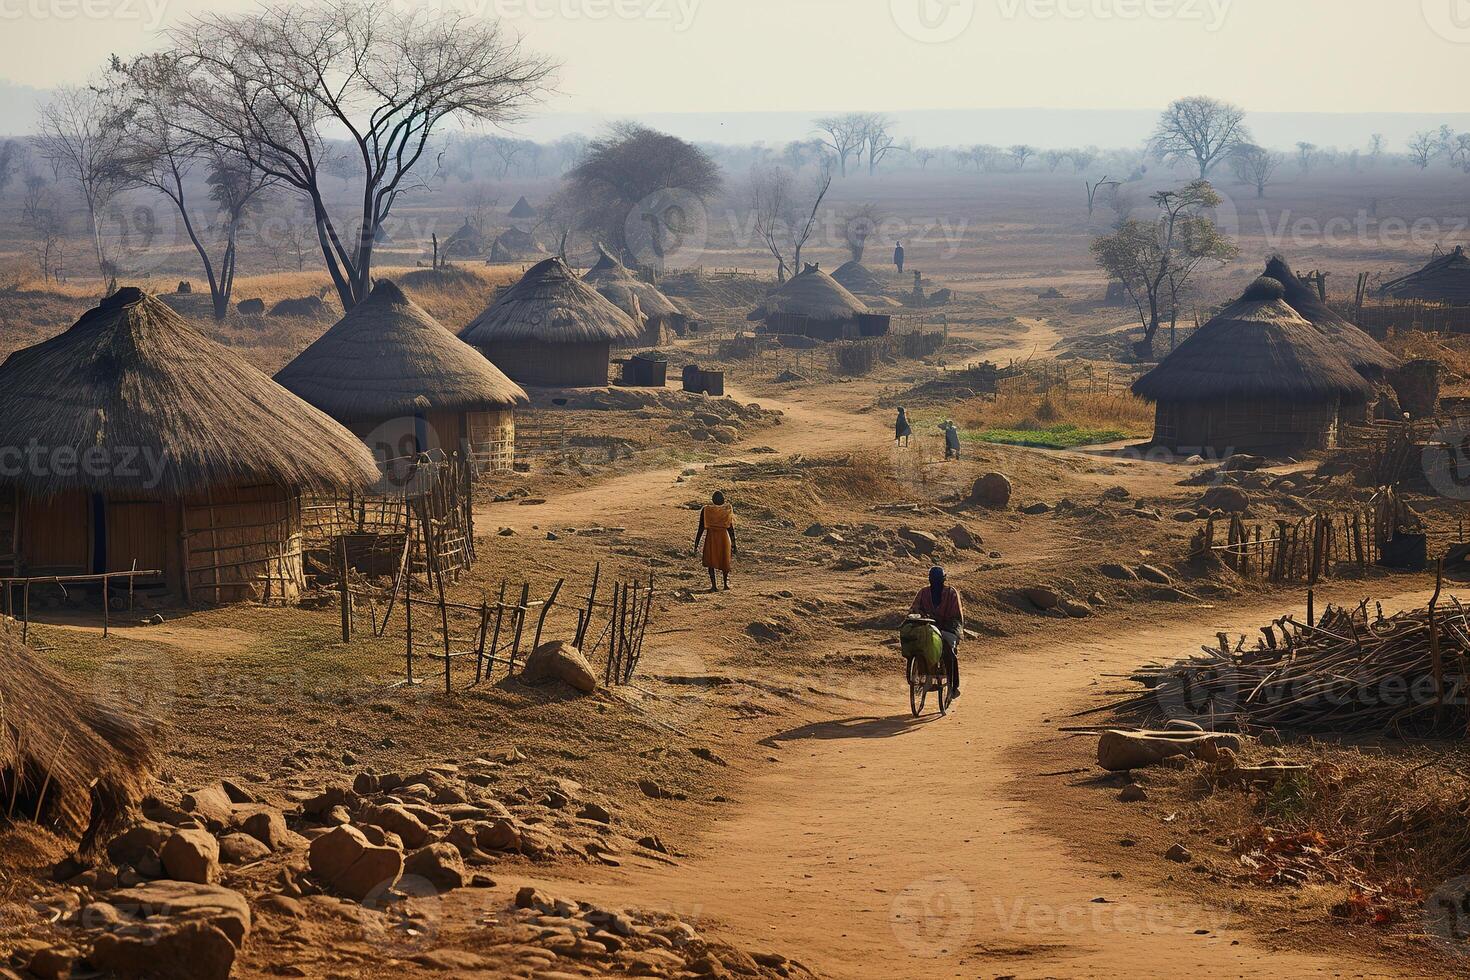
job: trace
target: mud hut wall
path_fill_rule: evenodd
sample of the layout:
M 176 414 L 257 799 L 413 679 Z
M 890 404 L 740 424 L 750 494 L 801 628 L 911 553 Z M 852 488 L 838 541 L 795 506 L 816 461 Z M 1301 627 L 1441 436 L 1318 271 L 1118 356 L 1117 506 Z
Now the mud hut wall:
M 545 387 L 602 387 L 608 384 L 611 356 L 611 342 L 554 343 L 532 340 L 498 341 L 480 348 L 485 356 L 510 378 L 520 384 Z
M 1214 402 L 1160 402 L 1156 408 L 1155 442 L 1179 451 L 1208 451 L 1216 455 L 1238 452 L 1277 452 L 1329 448 L 1336 444 L 1339 407 L 1337 402 L 1303 403 L 1269 399 L 1240 399 Z
M 91 501 L 86 491 L 70 490 L 47 496 L 22 495 L 18 508 L 19 512 L 16 571 L 25 576 L 53 574 L 60 575 L 91 573 L 93 544 Z
M 14 574 L 16 555 L 17 534 L 19 523 L 19 509 L 16 489 L 12 486 L 0 485 L 0 574 Z
M 299 495 L 273 484 L 213 489 L 187 498 L 180 509 L 183 525 L 180 530 L 187 567 L 188 594 L 193 601 L 226 603 L 252 600 L 289 603 L 297 600 L 304 582 L 301 501 Z

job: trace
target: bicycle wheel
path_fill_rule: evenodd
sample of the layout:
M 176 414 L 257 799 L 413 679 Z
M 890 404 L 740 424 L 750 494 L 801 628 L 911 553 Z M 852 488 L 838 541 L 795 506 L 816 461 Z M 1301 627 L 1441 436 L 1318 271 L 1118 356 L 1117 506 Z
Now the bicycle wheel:
M 931 681 L 930 672 L 927 661 L 922 657 L 915 656 L 908 659 L 907 676 L 910 692 L 910 700 L 911 710 L 914 717 L 919 717 L 924 708 Z
M 946 714 L 952 699 L 951 695 L 950 676 L 948 672 L 947 664 L 943 663 L 936 670 L 935 685 L 938 709 L 942 717 Z

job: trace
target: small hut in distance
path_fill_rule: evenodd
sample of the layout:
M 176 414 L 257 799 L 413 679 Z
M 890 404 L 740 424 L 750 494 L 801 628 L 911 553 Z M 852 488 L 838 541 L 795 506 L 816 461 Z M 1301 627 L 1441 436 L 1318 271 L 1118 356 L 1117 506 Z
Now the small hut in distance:
M 1133 393 L 1157 404 L 1154 443 L 1179 452 L 1289 454 L 1334 446 L 1341 407 L 1365 404 L 1375 392 L 1327 338 L 1286 304 L 1283 284 L 1263 276 L 1236 301 L 1185 340 L 1158 365 L 1133 384 Z
M 845 263 L 832 273 L 832 278 L 855 295 L 882 296 L 888 293 L 888 286 L 880 277 L 860 262 L 855 260 Z
M 303 583 L 301 493 L 364 488 L 379 476 L 370 453 L 348 430 L 279 386 L 236 353 L 197 332 L 162 301 L 136 288 L 122 288 L 56 337 L 14 353 L 0 367 L 0 447 L 42 446 L 50 463 L 0 475 L 0 525 L 16 528 L 8 547 L 10 572 L 21 575 L 94 575 L 135 569 L 162 572 L 153 584 L 187 601 L 296 600 Z
M 604 247 L 599 245 L 600 259 L 582 278 L 594 286 L 598 292 L 634 319 L 643 318 L 643 334 L 639 341 L 649 346 L 660 346 L 667 343 L 671 333 L 683 336 L 692 317 L 690 310 L 664 294 L 655 286 L 640 279 Z
M 804 270 L 768 295 L 763 303 L 746 317 L 751 321 L 764 321 L 764 332 L 804 336 L 823 341 L 887 335 L 892 320 L 888 315 L 872 313 L 856 296 L 815 265 L 808 265 Z
M 1463 245 L 1457 245 L 1449 254 L 1436 257 L 1417 272 L 1388 282 L 1380 288 L 1380 295 L 1398 300 L 1417 300 L 1454 306 L 1470 306 L 1470 259 Z
M 634 320 L 576 275 L 558 256 L 535 264 L 516 284 L 501 292 L 484 311 L 459 333 L 460 339 L 478 349 L 512 379 L 520 384 L 545 387 L 600 387 L 608 384 L 612 344 L 637 341 L 641 329 Z
M 526 220 L 536 217 L 538 212 L 529 202 L 525 196 L 521 196 L 508 213 L 508 217 L 515 220 Z
M 379 280 L 371 294 L 275 375 L 278 383 L 363 438 L 380 462 L 413 457 L 435 449 L 458 453 L 479 472 L 511 470 L 515 438 L 514 407 L 528 400 L 525 392 L 480 353 L 457 338 L 391 281 Z
M 466 220 L 450 237 L 443 247 L 443 255 L 448 258 L 472 259 L 482 257 L 486 251 L 482 235 Z

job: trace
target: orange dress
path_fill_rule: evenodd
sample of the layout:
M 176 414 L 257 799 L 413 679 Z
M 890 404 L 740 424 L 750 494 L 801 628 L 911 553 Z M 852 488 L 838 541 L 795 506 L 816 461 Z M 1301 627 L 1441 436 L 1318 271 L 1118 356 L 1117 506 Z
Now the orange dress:
M 727 505 L 706 505 L 703 509 L 703 523 L 705 531 L 702 558 L 705 567 L 729 573 L 733 567 L 733 544 L 730 531 L 734 526 L 733 511 L 732 506 Z

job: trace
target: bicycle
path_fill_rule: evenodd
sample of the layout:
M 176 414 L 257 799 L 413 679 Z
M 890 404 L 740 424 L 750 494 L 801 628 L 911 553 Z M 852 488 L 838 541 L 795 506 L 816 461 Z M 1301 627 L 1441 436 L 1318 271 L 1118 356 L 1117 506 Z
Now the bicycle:
M 912 715 L 917 718 L 921 715 L 927 702 L 928 694 L 932 691 L 936 694 L 937 706 L 941 716 L 946 715 L 953 698 L 949 658 L 956 656 L 946 643 L 943 647 L 939 663 L 933 666 L 923 655 L 907 656 L 906 677 L 909 687 L 910 703 Z M 914 614 L 906 622 L 921 623 L 937 628 L 934 620 Z

